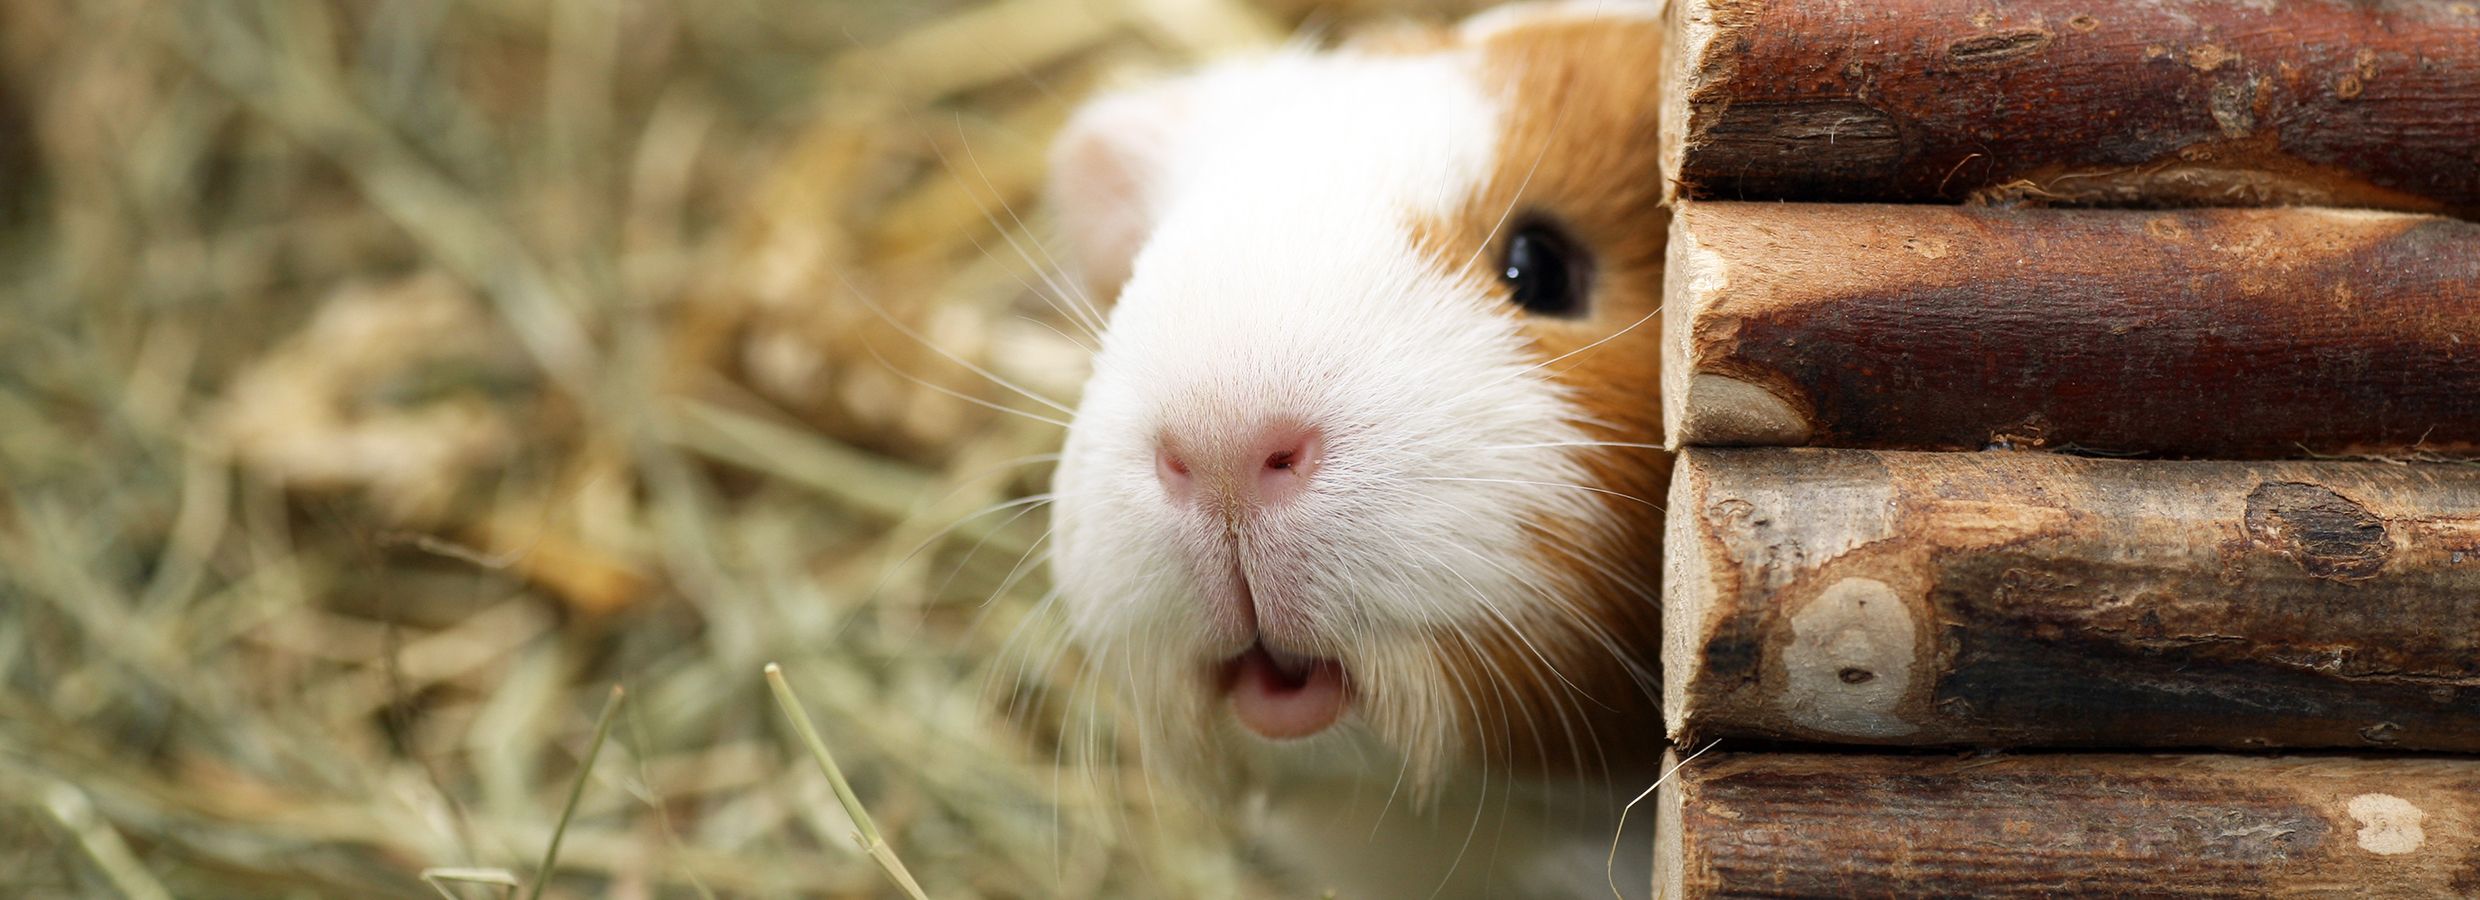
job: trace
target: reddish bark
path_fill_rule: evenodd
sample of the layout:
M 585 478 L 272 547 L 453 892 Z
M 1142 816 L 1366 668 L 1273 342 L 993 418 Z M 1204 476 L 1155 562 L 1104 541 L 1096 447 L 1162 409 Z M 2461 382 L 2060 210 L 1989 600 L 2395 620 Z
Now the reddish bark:
M 1879 0 L 1685 0 L 1676 11 L 1680 37 L 1664 93 L 1671 130 L 1664 174 L 1691 197 L 1722 199 L 1953 201 L 1985 193 L 2075 203 L 2166 205 L 2319 204 L 2470 213 L 2480 209 L 2480 4 L 2469 0 L 2303 0 L 2275 3 L 2210 0 L 2097 4 L 2082 0 Z

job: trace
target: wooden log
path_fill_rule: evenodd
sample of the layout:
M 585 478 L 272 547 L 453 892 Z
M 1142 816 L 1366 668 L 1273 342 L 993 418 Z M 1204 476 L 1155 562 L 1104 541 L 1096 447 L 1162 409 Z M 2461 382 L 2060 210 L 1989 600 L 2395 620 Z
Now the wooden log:
M 2324 210 L 2009 210 L 1923 206 L 1689 203 L 1673 218 L 1666 277 L 1664 399 L 1673 444 L 1798 444 L 1921 449 L 1978 449 L 1998 443 L 2229 458 L 2399 452 L 2480 453 L 2480 223 L 2409 214 Z
M 2480 2 L 2432 0 L 2184 0 L 2098 4 L 2083 0 L 1878 0 L 1685 0 L 1674 5 L 1675 51 L 1664 74 L 1664 176 L 1674 194 L 1715 199 L 1954 201 L 1978 196 L 2106 205 L 2336 205 L 2466 213 L 2480 211 Z
M 1667 510 L 1663 669 L 1666 723 L 1675 742 L 1740 737 L 1893 745 L 2374 748 L 2480 751 L 2480 465 L 2456 463 L 2125 461 L 2030 453 L 1955 454 L 1801 449 L 1693 449 L 1678 459 Z
M 2480 897 L 2480 760 L 2317 757 L 2054 755 L 1979 758 L 1782 754 L 1708 754 L 1681 767 L 1658 791 L 1654 896 L 1667 898 L 2180 896 L 2185 897 Z

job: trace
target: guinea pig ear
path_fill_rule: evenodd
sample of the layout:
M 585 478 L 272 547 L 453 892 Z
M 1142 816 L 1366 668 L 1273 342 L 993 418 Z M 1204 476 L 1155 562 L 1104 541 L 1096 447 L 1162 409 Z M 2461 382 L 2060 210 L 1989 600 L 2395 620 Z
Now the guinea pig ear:
M 1097 300 L 1112 300 L 1129 276 L 1133 259 L 1153 230 L 1177 133 L 1187 118 L 1189 92 L 1183 83 L 1173 82 L 1109 94 L 1089 102 L 1070 118 L 1051 149 L 1048 198 L 1068 241 L 1080 277 Z

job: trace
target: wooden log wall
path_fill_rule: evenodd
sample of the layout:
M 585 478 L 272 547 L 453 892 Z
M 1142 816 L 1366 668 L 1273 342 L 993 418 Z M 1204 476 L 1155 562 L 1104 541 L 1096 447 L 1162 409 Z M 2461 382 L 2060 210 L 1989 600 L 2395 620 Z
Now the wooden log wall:
M 2078 0 L 1678 0 L 1665 86 L 1665 181 L 1682 196 L 1717 199 L 1959 201 L 1978 197 L 2092 205 L 2330 205 L 2470 214 L 2480 210 L 2480 4 L 2466 0 L 2166 0 L 2129 4 Z
M 1708 754 L 1681 767 L 1658 792 L 1655 896 L 1673 900 L 1736 897 L 2022 897 L 2097 896 L 2435 898 L 2480 896 L 2480 760 L 2403 758 L 2062 755 L 1968 758 L 1783 754 Z
M 2313 209 L 2059 210 L 1816 204 L 1689 203 L 1672 219 L 1663 362 L 1669 436 L 1674 444 L 1775 444 L 1976 450 L 1993 444 L 2207 457 L 2295 457 L 2309 454 L 2480 453 L 2480 223 L 2421 215 Z
M 1693 761 L 1661 788 L 1655 897 L 2317 896 L 2480 897 L 2480 755 L 2480 740 L 2480 221 L 2480 0 L 1879 0 L 1672 0 L 1661 173 L 1674 208 L 1666 271 L 1662 397 L 1675 468 L 1665 540 L 1663 684 L 1670 737 L 1876 745 L 1882 753 L 1724 753 Z M 2044 754 L 1962 758 L 1883 749 L 1886 745 L 2387 752 L 2383 758 Z M 1994 449 L 2061 449 L 2137 460 L 2027 453 L 1919 453 Z
M 2124 461 L 2029 453 L 1961 454 L 1763 448 L 1687 450 L 1678 460 L 1667 509 L 1663 675 L 1667 724 L 1675 743 L 1730 737 L 1893 745 L 2420 749 L 2480 752 L 2480 463 Z

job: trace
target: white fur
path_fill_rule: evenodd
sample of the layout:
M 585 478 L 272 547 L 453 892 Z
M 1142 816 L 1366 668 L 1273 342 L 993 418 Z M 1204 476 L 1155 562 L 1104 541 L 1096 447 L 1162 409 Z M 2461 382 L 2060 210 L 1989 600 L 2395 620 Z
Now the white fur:
M 1309 613 L 1307 633 L 1284 636 L 1293 647 L 1343 660 L 1357 695 L 1345 729 L 1366 729 L 1420 780 L 1451 767 L 1463 724 L 1556 713 L 1512 708 L 1487 685 L 1457 683 L 1440 666 L 1439 644 L 1483 632 L 1494 642 L 1559 640 L 1575 620 L 1555 608 L 1568 586 L 1534 561 L 1528 523 L 1592 517 L 1586 490 L 1582 471 L 1567 449 L 1539 445 L 1583 440 L 1578 407 L 1542 372 L 1483 274 L 1440 261 L 1414 250 L 1414 222 L 1456 214 L 1494 172 L 1502 119 L 1498 99 L 1477 82 L 1475 57 L 1452 53 L 1411 58 L 1295 54 L 1212 69 L 1176 86 L 1184 125 L 1145 152 L 1162 181 L 1144 191 L 1152 230 L 1135 258 L 1072 427 L 1056 482 L 1054 574 L 1075 636 L 1127 682 L 1157 750 L 1231 728 L 1203 674 L 1256 639 L 1203 609 L 1204 580 L 1243 565 L 1263 602 L 1289 603 Z M 1222 524 L 1173 505 L 1152 473 L 1159 434 L 1232 429 L 1277 417 L 1325 429 L 1327 458 L 1307 493 L 1233 538 Z M 1255 748 L 1289 758 L 1354 736 L 1324 736 L 1301 747 Z M 1508 678 L 1554 679 L 1542 669 Z

